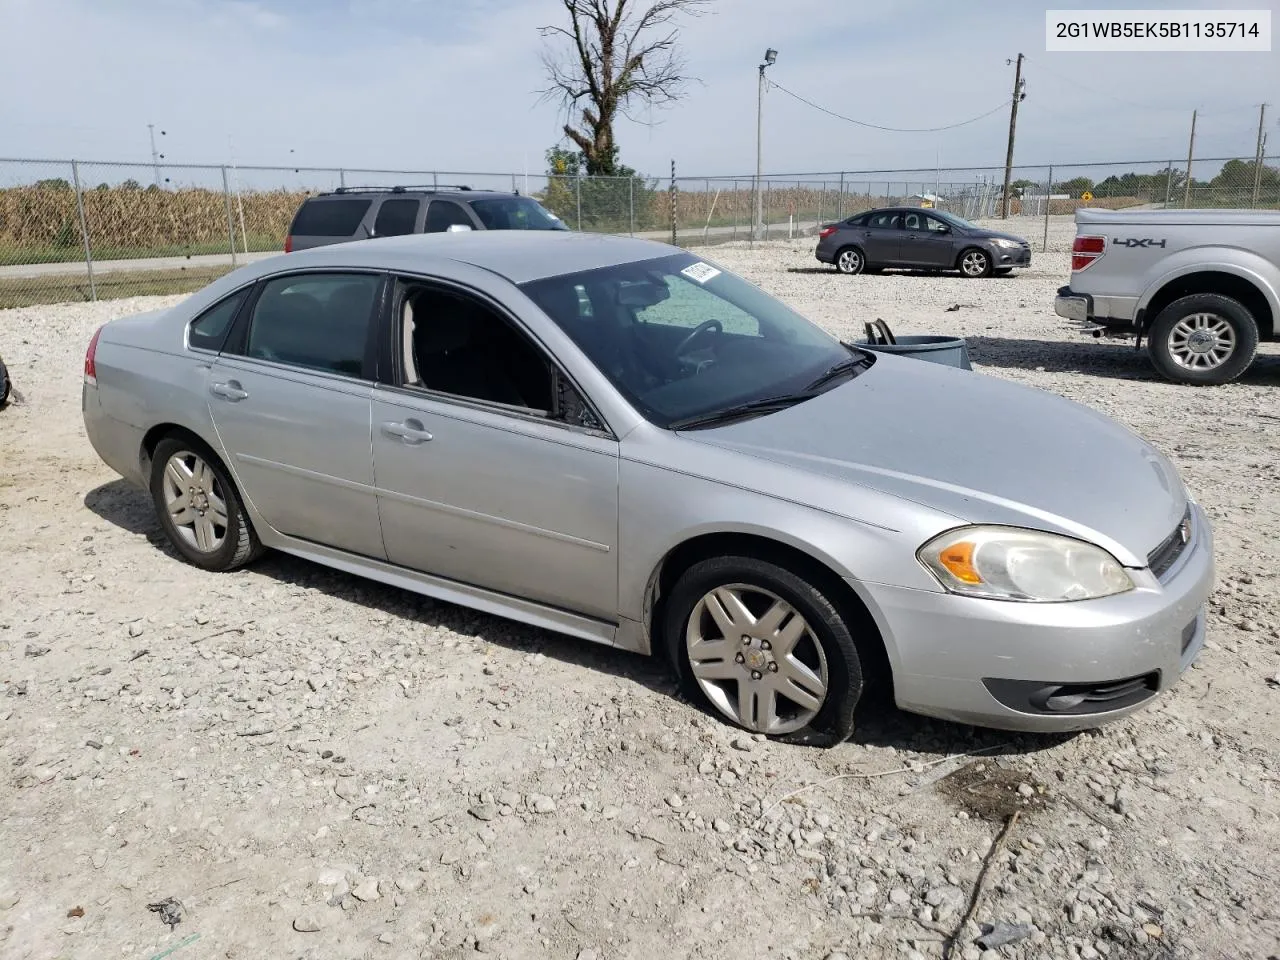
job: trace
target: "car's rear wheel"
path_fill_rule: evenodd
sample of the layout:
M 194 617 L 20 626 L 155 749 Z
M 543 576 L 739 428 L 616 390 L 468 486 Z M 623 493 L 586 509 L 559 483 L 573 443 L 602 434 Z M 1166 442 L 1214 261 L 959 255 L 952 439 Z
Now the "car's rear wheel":
M 1158 314 L 1148 332 L 1148 353 L 1156 369 L 1169 380 L 1195 385 L 1213 385 L 1227 383 L 1239 377 L 1252 363 L 1258 347 L 1259 330 L 1251 312 L 1237 300 L 1217 294 L 1193 294 L 1174 301 Z
M 239 495 L 224 466 L 205 445 L 183 436 L 162 439 L 153 451 L 150 488 L 160 522 L 173 546 L 192 564 L 210 571 L 228 571 L 244 565 L 261 553 L 262 547 L 245 514 Z
M 968 248 L 961 253 L 958 262 L 960 272 L 965 276 L 971 278 L 980 278 L 989 276 L 992 271 L 992 263 L 990 255 L 978 248 Z
M 863 253 L 858 247 L 850 246 L 840 250 L 837 254 L 835 263 L 838 271 L 847 275 L 855 275 L 864 271 L 866 265 Z
M 862 664 L 851 633 L 833 600 L 812 584 L 781 566 L 754 557 L 721 557 L 702 561 L 689 568 L 678 580 L 666 604 L 665 637 L 685 684 L 706 699 L 722 717 L 750 731 L 774 736 L 804 736 L 809 732 L 849 731 L 863 684 Z

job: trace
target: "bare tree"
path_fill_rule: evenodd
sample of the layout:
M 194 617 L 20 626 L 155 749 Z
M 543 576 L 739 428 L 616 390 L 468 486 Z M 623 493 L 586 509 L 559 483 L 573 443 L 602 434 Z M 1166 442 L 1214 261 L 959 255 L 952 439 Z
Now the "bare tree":
M 585 161 L 585 172 L 591 175 L 614 175 L 617 167 L 617 150 L 612 126 L 619 113 L 628 117 L 628 109 L 641 105 L 662 106 L 678 100 L 689 78 L 677 45 L 677 30 L 671 25 L 679 14 L 697 15 L 707 0 L 560 0 L 569 18 L 569 25 L 540 27 L 540 34 L 550 42 L 542 55 L 550 85 L 543 93 L 544 98 L 559 99 L 571 115 L 580 109 L 580 129 L 566 122 L 563 133 L 579 147 Z M 640 13 L 643 2 L 650 3 Z

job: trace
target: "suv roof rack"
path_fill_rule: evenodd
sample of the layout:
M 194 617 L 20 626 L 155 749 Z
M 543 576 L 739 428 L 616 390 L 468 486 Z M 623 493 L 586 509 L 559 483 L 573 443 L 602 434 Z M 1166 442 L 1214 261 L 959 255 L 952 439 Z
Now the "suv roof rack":
M 411 190 L 420 192 L 457 191 L 472 192 L 472 187 L 468 185 L 452 184 L 433 184 L 431 185 L 362 186 L 352 187 L 344 186 L 335 189 L 332 194 L 336 195 L 356 193 L 377 192 L 404 193 Z

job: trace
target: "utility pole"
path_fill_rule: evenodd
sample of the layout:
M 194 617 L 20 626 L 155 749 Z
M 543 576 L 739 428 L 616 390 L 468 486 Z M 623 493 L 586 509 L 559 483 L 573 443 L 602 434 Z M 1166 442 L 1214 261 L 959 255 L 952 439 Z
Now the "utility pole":
M 155 138 L 154 124 L 149 123 L 148 126 L 150 137 L 150 143 L 154 174 L 154 181 L 157 188 L 160 186 L 160 179 L 159 156 L 156 145 Z
M 753 233 L 753 237 L 763 240 L 763 203 L 762 180 L 762 112 L 763 98 L 767 82 L 765 76 L 765 70 L 776 61 L 777 51 L 772 48 L 768 48 L 765 53 L 763 62 L 758 66 L 758 99 L 757 122 L 757 164 L 755 190 L 756 196 L 756 227 Z
M 1015 78 L 1011 106 L 1011 111 L 1001 210 L 1001 219 L 1007 219 L 1008 215 L 1009 196 L 1014 148 L 1017 115 L 1019 102 L 1025 95 L 1022 89 L 1023 85 L 1021 70 L 1024 54 L 1018 53 L 1016 61 Z
M 1188 153 L 1186 180 L 1184 196 L 1184 205 L 1183 209 L 1190 209 L 1192 178 L 1192 167 L 1197 111 L 1193 110 Z
M 1265 136 L 1264 132 L 1265 112 L 1268 104 L 1264 103 L 1260 107 L 1260 112 L 1255 160 L 1254 178 L 1251 197 L 1251 207 L 1256 207 L 1259 198 L 1261 179 L 1261 170 L 1263 165 Z

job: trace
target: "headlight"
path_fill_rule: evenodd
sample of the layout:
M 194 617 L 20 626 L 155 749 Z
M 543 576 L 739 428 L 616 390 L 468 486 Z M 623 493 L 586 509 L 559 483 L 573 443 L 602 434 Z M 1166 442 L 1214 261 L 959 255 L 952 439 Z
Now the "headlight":
M 969 596 L 1016 601 L 1053 602 L 1092 599 L 1125 592 L 1135 587 L 1124 567 L 1108 552 L 1089 543 L 1053 534 L 1010 527 L 975 526 L 949 531 L 926 543 L 917 553 L 920 560 L 948 591 Z
M 1005 249 L 1018 249 L 1023 245 L 1017 241 L 1001 238 L 993 238 L 991 242 L 996 246 Z

